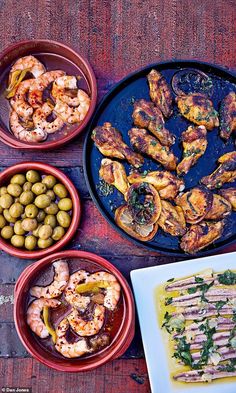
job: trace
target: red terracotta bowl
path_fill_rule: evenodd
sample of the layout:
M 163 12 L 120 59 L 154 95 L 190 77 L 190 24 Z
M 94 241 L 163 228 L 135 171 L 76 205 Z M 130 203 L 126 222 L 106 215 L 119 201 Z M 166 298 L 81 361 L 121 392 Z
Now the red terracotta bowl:
M 23 344 L 29 353 L 37 360 L 49 367 L 59 371 L 72 372 L 78 372 L 91 370 L 111 360 L 115 359 L 123 354 L 129 346 L 134 336 L 135 321 L 134 302 L 131 290 L 125 279 L 119 271 L 109 262 L 105 259 L 97 255 L 87 252 L 82 251 L 68 250 L 51 255 L 44 258 L 26 268 L 20 276 L 15 286 L 14 299 L 14 319 L 17 332 Z M 110 345 L 102 350 L 86 358 L 69 359 L 56 356 L 53 352 L 48 350 L 38 343 L 26 322 L 26 309 L 29 290 L 33 282 L 43 270 L 50 266 L 51 262 L 59 258 L 66 258 L 70 264 L 70 259 L 78 259 L 78 269 L 80 269 L 80 264 L 79 259 L 86 259 L 96 264 L 99 270 L 105 269 L 115 275 L 121 286 L 123 295 L 124 309 L 122 319 L 118 330 Z
M 53 244 L 52 246 L 46 249 L 39 250 L 33 251 L 28 251 L 24 249 L 17 248 L 13 246 L 7 241 L 0 236 L 0 249 L 10 254 L 19 258 L 26 259 L 38 259 L 46 256 L 61 249 L 71 240 L 75 233 L 78 227 L 80 221 L 81 213 L 81 205 L 78 193 L 75 187 L 68 177 L 60 170 L 50 165 L 39 162 L 21 162 L 6 169 L 0 173 L 0 187 L 5 185 L 15 173 L 25 173 L 27 170 L 32 169 L 37 170 L 43 174 L 50 174 L 54 176 L 63 184 L 64 184 L 68 191 L 72 200 L 73 205 L 73 209 L 72 218 L 70 226 L 65 234 L 62 239 Z
M 88 61 L 69 47 L 61 43 L 49 40 L 32 40 L 28 41 L 24 41 L 13 44 L 0 54 L 0 140 L 13 148 L 37 150 L 48 149 L 54 149 L 65 144 L 82 132 L 88 123 L 95 109 L 97 97 L 97 85 L 94 73 Z M 61 130 L 48 136 L 47 140 L 41 143 L 29 143 L 17 140 L 9 128 L 9 115 L 10 105 L 4 94 L 7 86 L 9 72 L 13 63 L 19 58 L 30 54 L 36 56 L 46 67 L 47 71 L 55 69 L 61 69 L 69 74 L 82 77 L 80 81 L 80 87 L 86 91 L 91 96 L 91 102 L 89 110 L 85 118 L 80 125 L 76 124 L 70 126 L 66 126 Z

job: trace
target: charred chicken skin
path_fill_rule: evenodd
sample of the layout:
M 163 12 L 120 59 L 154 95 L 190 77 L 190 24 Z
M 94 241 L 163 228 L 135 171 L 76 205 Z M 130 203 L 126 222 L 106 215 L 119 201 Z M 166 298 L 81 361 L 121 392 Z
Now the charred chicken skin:
M 235 92 L 231 92 L 222 100 L 219 113 L 220 113 L 220 135 L 223 139 L 228 140 L 231 134 L 231 133 L 236 131 L 236 94 Z
M 147 77 L 149 85 L 150 93 L 150 97 L 151 99 L 154 103 L 161 111 L 166 118 L 168 118 L 172 115 L 173 111 L 173 97 L 170 88 L 165 79 L 163 75 L 159 72 L 153 69 L 148 75 Z
M 207 131 L 204 125 L 198 126 L 189 126 L 187 130 L 183 132 L 181 138 L 183 146 L 183 157 L 182 161 L 178 164 L 177 169 L 177 175 L 183 175 L 187 173 L 193 165 L 195 165 L 199 158 L 205 153 L 207 146 Z
M 106 158 L 101 161 L 101 167 L 99 171 L 99 176 L 107 183 L 111 185 L 114 185 L 121 193 L 125 195 L 129 187 L 129 185 L 124 167 L 120 162 L 114 161 Z
M 187 253 L 191 254 L 195 253 L 211 244 L 219 238 L 221 237 L 223 231 L 224 225 L 224 220 L 214 222 L 210 222 L 204 221 L 198 224 L 191 226 L 185 235 L 181 239 L 180 247 Z
M 174 143 L 175 139 L 173 135 L 165 128 L 165 124 L 163 116 L 161 112 L 158 108 L 154 106 L 154 104 L 143 99 L 142 99 L 134 103 L 134 109 L 132 117 L 135 125 L 141 128 L 146 128 L 159 140 L 161 144 L 166 146 L 170 146 Z
M 227 201 L 229 201 L 231 205 L 233 210 L 236 211 L 236 188 L 232 188 L 234 187 L 226 189 L 219 190 L 219 194 L 224 197 Z
M 119 131 L 115 128 L 108 122 L 104 122 L 103 126 L 97 126 L 93 131 L 91 137 L 97 147 L 102 154 L 106 156 L 120 159 L 124 159 L 128 161 L 132 165 L 137 168 L 143 164 L 144 160 L 140 154 L 136 153 L 130 148 L 125 144 Z
M 168 171 L 154 171 L 146 173 L 136 173 L 134 172 L 128 176 L 128 182 L 131 184 L 141 182 L 145 182 L 153 185 L 159 193 L 161 199 L 168 199 L 172 200 L 176 197 L 179 192 L 184 190 L 184 182 Z
M 176 99 L 177 104 L 180 112 L 183 116 L 192 122 L 198 125 L 204 125 L 207 130 L 211 130 L 215 127 L 219 126 L 218 112 L 214 108 L 211 100 L 205 95 L 201 93 L 193 93 L 188 95 L 178 96 Z
M 213 201 L 213 197 L 212 193 L 208 190 L 201 187 L 196 187 L 176 197 L 176 204 L 182 208 L 183 210 L 186 222 L 191 224 L 195 224 L 203 220 L 208 212 L 209 212 L 212 206 Z
M 218 159 L 219 164 L 220 164 L 216 170 L 211 174 L 208 176 L 206 176 L 201 179 L 201 183 L 205 185 L 210 189 L 219 188 L 225 183 L 232 182 L 236 179 L 236 152 L 234 151 L 225 154 Z
M 222 196 L 217 194 L 213 194 L 213 201 L 211 209 L 209 211 L 205 217 L 205 220 L 218 220 L 222 219 L 231 214 L 232 208 L 230 202 Z
M 171 170 L 175 170 L 176 166 L 177 159 L 174 155 L 172 151 L 166 146 L 162 146 L 158 140 L 154 137 L 149 134 L 145 129 L 133 128 L 128 132 L 132 146 L 138 151 L 149 156 L 156 161 L 162 164 L 166 169 Z
M 166 232 L 173 236 L 181 236 L 185 234 L 186 230 L 186 224 L 182 208 L 178 206 L 173 206 L 170 202 L 163 200 L 161 201 L 162 205 L 162 208 L 160 216 L 158 220 L 158 223 L 161 228 Z

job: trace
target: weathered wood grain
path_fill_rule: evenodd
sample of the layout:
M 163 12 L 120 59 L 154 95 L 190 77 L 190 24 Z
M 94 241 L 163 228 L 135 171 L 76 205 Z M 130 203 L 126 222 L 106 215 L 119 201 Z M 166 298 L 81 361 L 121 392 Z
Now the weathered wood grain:
M 136 360 L 116 360 L 93 371 L 84 373 L 59 373 L 49 369 L 31 358 L 23 359 L 0 359 L 0 388 L 5 386 L 12 387 L 31 387 L 33 393 L 43 393 L 47 392 L 54 393 L 75 393 L 73 392 L 92 393 L 147 393 L 151 392 L 148 380 L 147 371 L 144 359 Z
M 235 0 L 195 0 L 193 5 L 192 0 L 161 0 L 151 1 L 103 0 L 99 1 L 85 0 L 42 0 L 40 3 L 34 0 L 1 0 L 0 5 L 0 51 L 16 40 L 42 38 L 58 40 L 70 45 L 89 59 L 97 76 L 99 95 L 99 100 L 112 85 L 129 73 L 153 62 L 174 59 L 197 59 L 224 66 L 232 70 L 236 70 L 235 50 L 236 46 L 236 13 Z M 25 160 L 40 160 L 65 169 L 78 188 L 83 198 L 84 213 L 81 226 L 73 242 L 68 247 L 85 249 L 106 256 L 127 275 L 130 268 L 169 262 L 174 260 L 157 256 L 125 240 L 108 225 L 89 199 L 81 171 L 82 161 L 82 150 L 84 134 L 75 141 L 55 151 L 34 153 L 11 149 L 0 143 L 0 165 L 4 167 Z M 46 368 L 30 358 L 24 359 L 0 359 L 0 385 L 32 387 L 33 393 L 56 392 L 60 391 L 90 393 L 95 391 L 99 393 L 123 393 L 150 392 L 144 360 L 118 360 L 90 373 L 73 375 L 57 373 Z M 28 261 L 19 261 L 1 252 L 0 277 L 1 282 L 10 285 L 0 289 L 5 297 L 12 292 L 14 282 Z M 5 319 L 11 324 L 12 306 L 7 303 L 1 307 Z M 135 380 L 143 382 L 140 386 Z

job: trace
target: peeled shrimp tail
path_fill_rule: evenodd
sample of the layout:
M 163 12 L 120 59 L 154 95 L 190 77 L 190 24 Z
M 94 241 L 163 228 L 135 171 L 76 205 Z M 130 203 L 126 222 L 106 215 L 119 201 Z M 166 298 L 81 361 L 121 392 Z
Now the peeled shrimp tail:
M 39 128 L 37 128 L 30 130 L 25 129 L 21 123 L 17 114 L 14 110 L 10 110 L 10 127 L 15 137 L 20 140 L 28 142 L 39 142 L 44 141 L 47 137 L 47 132 Z
M 43 309 L 44 306 L 54 308 L 58 307 L 61 303 L 61 302 L 55 299 L 46 299 L 40 298 L 42 299 L 37 299 L 32 302 L 29 306 L 27 310 L 27 323 L 30 327 L 33 332 L 41 338 L 45 338 L 49 336 L 49 333 L 44 323 L 41 318 L 41 313 Z

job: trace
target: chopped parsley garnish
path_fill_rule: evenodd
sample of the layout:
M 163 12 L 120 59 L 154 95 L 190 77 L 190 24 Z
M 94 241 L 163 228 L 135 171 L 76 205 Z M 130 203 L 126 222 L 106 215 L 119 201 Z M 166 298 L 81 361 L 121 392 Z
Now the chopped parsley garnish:
M 197 292 L 198 288 L 198 286 L 194 287 L 192 287 L 187 289 L 187 291 L 189 294 L 193 294 Z
M 156 146 L 157 144 L 157 142 L 153 140 L 149 143 L 153 146 Z
M 228 302 L 224 301 L 220 301 L 222 300 L 218 301 L 215 303 L 215 306 L 219 313 L 219 310 Z
M 203 278 L 199 277 L 196 276 L 195 278 L 195 282 L 198 283 L 202 282 L 205 280 Z
M 229 285 L 235 285 L 236 283 L 236 273 L 235 273 L 230 270 L 226 270 L 223 274 L 219 274 L 218 277 L 219 282 L 220 284 Z
M 166 281 L 168 282 L 170 282 L 174 281 L 174 278 L 171 278 Z
M 171 304 L 173 302 L 173 298 L 171 297 L 167 298 L 166 297 L 165 304 L 166 306 Z
M 185 336 L 178 339 L 178 340 L 176 352 L 174 352 L 174 357 L 183 361 L 185 365 L 187 365 L 192 366 L 193 360 L 190 351 L 190 343 L 189 345 L 186 341 L 186 337 Z

